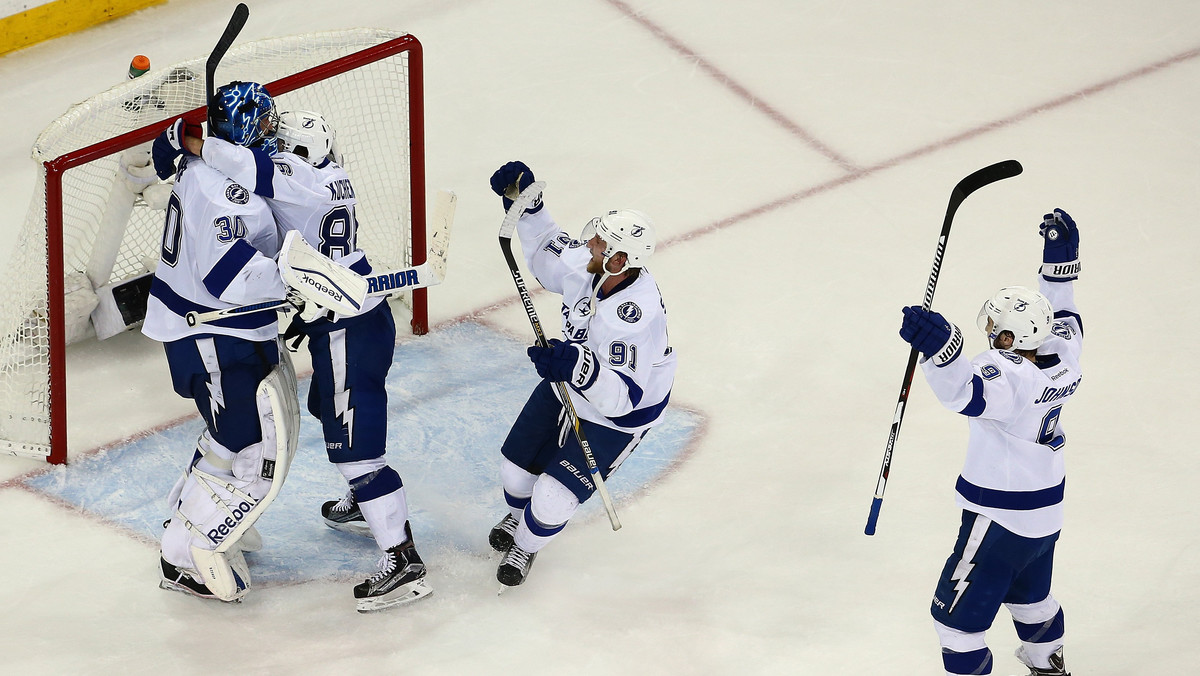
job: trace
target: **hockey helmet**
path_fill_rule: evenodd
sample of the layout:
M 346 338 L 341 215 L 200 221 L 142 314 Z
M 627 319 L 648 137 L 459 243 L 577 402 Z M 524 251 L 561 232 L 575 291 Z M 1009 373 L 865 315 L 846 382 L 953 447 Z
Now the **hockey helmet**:
M 1033 350 L 1040 346 L 1050 335 L 1053 319 L 1053 310 L 1047 298 L 1039 292 L 1021 286 L 1003 287 L 984 303 L 977 318 L 977 325 L 987 335 L 990 345 L 1002 331 L 1010 331 L 1014 337 L 1013 348 Z
M 606 268 L 610 258 L 618 253 L 625 253 L 627 257 L 626 265 L 617 274 L 631 268 L 640 268 L 645 266 L 650 256 L 654 253 L 656 245 L 656 236 L 653 223 L 644 212 L 628 209 L 610 211 L 605 215 L 594 218 L 585 226 L 580 236 L 580 241 L 586 242 L 596 235 L 607 244 L 603 256 Z
M 280 114 L 276 135 L 280 150 L 293 153 L 304 158 L 311 164 L 316 166 L 333 157 L 335 146 L 335 135 L 333 129 L 320 114 L 309 111 L 287 111 Z
M 210 117 L 210 132 L 217 137 L 240 146 L 253 146 L 273 134 L 278 122 L 278 117 L 273 99 L 264 87 L 257 83 L 236 81 L 217 89 L 212 103 Z

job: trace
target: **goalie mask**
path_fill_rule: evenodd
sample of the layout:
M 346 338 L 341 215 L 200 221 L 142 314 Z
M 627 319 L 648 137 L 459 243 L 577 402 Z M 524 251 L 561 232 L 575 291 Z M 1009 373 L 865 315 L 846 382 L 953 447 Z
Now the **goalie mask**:
M 278 117 L 273 99 L 261 84 L 236 81 L 218 89 L 214 96 L 210 121 L 210 132 L 215 136 L 236 145 L 250 147 L 273 135 L 278 123 Z
M 1035 350 L 1049 337 L 1053 320 L 1053 310 L 1047 298 L 1040 293 L 1023 287 L 1015 286 L 1002 288 L 990 299 L 984 303 L 977 318 L 977 324 L 982 331 L 988 335 L 989 345 L 993 345 L 996 338 L 1003 331 L 1010 331 L 1014 335 L 1013 349 Z M 991 327 L 989 332 L 989 319 Z
M 312 165 L 319 166 L 328 159 L 335 159 L 335 135 L 333 129 L 320 114 L 307 111 L 288 111 L 280 114 L 276 135 L 280 150 L 293 153 L 302 157 Z
M 619 274 L 630 268 L 640 268 L 645 266 L 650 256 L 654 253 L 656 245 L 656 237 L 653 223 L 647 215 L 640 211 L 625 209 L 607 212 L 604 216 L 593 218 L 584 228 L 580 236 L 580 241 L 586 242 L 597 236 L 607 244 L 603 255 L 606 271 L 608 261 L 618 253 L 626 253 L 627 259 L 625 267 L 613 274 Z

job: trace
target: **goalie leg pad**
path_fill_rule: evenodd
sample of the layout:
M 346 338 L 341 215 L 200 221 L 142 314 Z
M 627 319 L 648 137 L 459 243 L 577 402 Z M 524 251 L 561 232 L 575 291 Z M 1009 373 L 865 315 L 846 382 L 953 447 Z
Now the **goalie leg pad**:
M 273 500 L 283 484 L 296 448 L 299 418 L 294 371 L 287 353 L 282 352 L 280 364 L 258 385 L 257 400 L 262 430 L 262 441 L 233 454 L 204 436 L 198 448 L 206 455 L 190 472 L 183 488 L 176 516 L 192 535 L 193 560 L 195 548 L 223 553 L 232 551 Z M 247 547 L 255 546 L 252 538 Z
M 192 553 L 200 578 L 216 598 L 226 602 L 240 601 L 249 590 L 251 583 L 248 566 L 240 549 L 235 549 L 228 553 L 221 553 L 193 546 Z

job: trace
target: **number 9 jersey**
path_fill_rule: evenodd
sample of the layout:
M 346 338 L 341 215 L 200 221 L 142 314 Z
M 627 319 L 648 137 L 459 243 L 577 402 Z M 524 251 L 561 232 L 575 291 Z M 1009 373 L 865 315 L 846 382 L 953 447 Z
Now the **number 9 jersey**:
M 969 362 L 960 356 L 938 367 L 933 360 L 922 359 L 922 368 L 933 392 L 945 407 L 969 418 L 969 439 L 965 462 L 956 486 L 956 505 L 987 517 L 1016 534 L 1036 539 L 1060 531 L 1063 521 L 1062 503 L 1065 487 L 1064 451 L 1067 438 L 1060 418 L 1064 407 L 1079 387 L 1082 375 L 1079 363 L 1084 328 L 1074 305 L 1072 282 L 1050 282 L 1040 278 L 1040 292 L 1047 297 L 1055 311 L 1050 336 L 1037 349 L 1036 363 L 1008 350 L 990 349 Z

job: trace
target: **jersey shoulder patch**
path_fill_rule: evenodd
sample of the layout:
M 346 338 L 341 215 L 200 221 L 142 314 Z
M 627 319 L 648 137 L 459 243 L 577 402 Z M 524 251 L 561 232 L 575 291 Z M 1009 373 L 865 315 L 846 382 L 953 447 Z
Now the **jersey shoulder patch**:
M 237 205 L 246 205 L 249 201 L 249 191 L 242 186 L 231 181 L 226 187 L 225 192 L 225 196 L 228 201 Z
M 997 350 L 998 353 L 1004 358 L 1010 361 L 1015 364 L 1020 364 L 1024 362 L 1024 358 L 1016 353 L 1005 350 Z
M 637 322 L 642 318 L 643 313 L 640 307 L 634 301 L 626 301 L 617 308 L 617 316 L 624 321 L 632 324 Z
M 985 380 L 993 380 L 1001 376 L 1003 371 L 994 364 L 985 364 L 981 367 L 980 376 Z
M 1064 322 L 1059 321 L 1053 324 L 1051 330 L 1052 334 L 1066 340 L 1071 340 L 1073 337 L 1073 333 L 1070 327 Z

